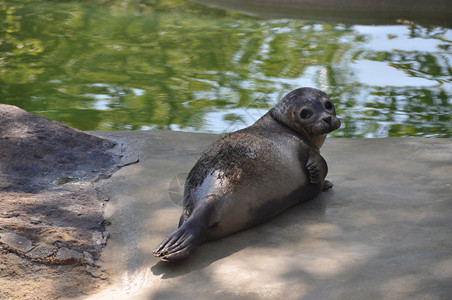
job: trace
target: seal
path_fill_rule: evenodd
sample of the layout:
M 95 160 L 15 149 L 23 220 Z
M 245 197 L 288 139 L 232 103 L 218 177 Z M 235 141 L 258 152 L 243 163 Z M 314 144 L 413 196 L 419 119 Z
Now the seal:
M 327 190 L 333 186 L 331 182 L 325 180 L 327 173 L 327 165 L 319 151 L 325 140 L 327 134 L 340 127 L 341 123 L 337 117 L 334 105 L 323 91 L 311 88 L 299 88 L 290 92 L 274 107 L 251 126 L 232 133 L 220 139 L 203 153 L 187 177 L 184 190 L 184 206 L 178 228 L 154 250 L 153 254 L 165 261 L 177 261 L 187 258 L 202 242 L 220 238 L 269 220 L 293 205 L 312 199 L 323 190 Z

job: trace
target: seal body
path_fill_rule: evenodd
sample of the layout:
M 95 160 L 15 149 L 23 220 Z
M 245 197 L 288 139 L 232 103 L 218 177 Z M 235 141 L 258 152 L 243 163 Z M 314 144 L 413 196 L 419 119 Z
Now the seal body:
M 166 261 L 175 261 L 187 258 L 199 244 L 206 240 L 217 239 L 266 221 L 293 205 L 312 199 L 323 190 L 331 188 L 332 184 L 324 179 L 327 173 L 327 164 L 318 151 L 325 140 L 326 134 L 340 127 L 340 121 L 336 116 L 334 106 L 325 93 L 311 88 L 300 88 L 289 93 L 272 109 L 251 126 L 228 135 L 219 140 L 204 152 L 187 177 L 184 193 L 184 206 L 178 229 L 165 240 L 154 250 L 154 254 Z

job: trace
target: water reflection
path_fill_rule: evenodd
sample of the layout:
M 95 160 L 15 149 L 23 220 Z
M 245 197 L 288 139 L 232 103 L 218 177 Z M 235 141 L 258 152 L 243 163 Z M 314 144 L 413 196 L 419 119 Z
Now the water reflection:
M 436 27 L 424 27 L 413 24 L 386 26 L 349 26 L 338 24 L 322 24 L 293 20 L 266 20 L 252 18 L 183 1 L 166 0 L 154 2 L 138 2 L 109 1 L 99 5 L 82 2 L 52 2 L 14 1 L 0 2 L 0 102 L 13 104 L 84 130 L 135 130 L 152 128 L 222 133 L 239 129 L 252 123 L 288 91 L 299 86 L 312 86 L 325 90 L 336 103 L 345 125 L 336 135 L 351 137 L 416 136 L 451 137 L 451 60 L 452 30 Z

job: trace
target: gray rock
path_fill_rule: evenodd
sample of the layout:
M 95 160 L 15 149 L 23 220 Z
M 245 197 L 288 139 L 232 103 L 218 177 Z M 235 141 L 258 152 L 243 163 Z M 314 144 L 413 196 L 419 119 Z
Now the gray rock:
M 90 265 L 86 265 L 85 268 L 85 270 L 89 273 L 95 278 L 107 279 L 104 273 L 98 268 Z
M 100 232 L 94 232 L 92 235 L 92 240 L 96 245 L 100 246 L 102 245 L 103 237 L 102 233 Z
M 82 179 L 91 181 L 100 178 L 108 177 L 117 166 L 120 160 L 118 156 L 108 151 L 117 145 L 114 142 L 91 135 L 59 123 L 27 112 L 15 106 L 0 104 L 0 166 L 0 190 L 10 191 L 34 192 L 71 181 L 77 181 Z
M 22 236 L 15 233 L 7 232 L 3 232 L 1 233 L 0 234 L 0 242 L 4 244 L 10 249 L 21 254 L 23 254 L 33 249 L 32 242 L 26 238 Z
M 103 178 L 107 178 L 118 169 L 118 165 L 123 165 L 121 158 L 126 154 L 124 149 L 115 142 L 74 129 L 62 124 L 27 112 L 14 106 L 0 104 L 0 230 L 1 236 L 0 247 L 28 258 L 45 263 L 91 263 L 100 257 L 100 252 L 105 245 L 103 209 L 104 199 L 98 194 L 95 182 Z M 33 248 L 32 241 L 37 246 Z
M 88 252 L 84 251 L 83 253 L 85 261 L 89 264 L 94 265 L 94 260 L 92 255 Z
M 30 258 L 39 260 L 47 258 L 54 254 L 56 248 L 50 245 L 45 243 L 41 243 L 34 248 L 25 255 Z
M 63 248 L 58 249 L 58 251 L 56 255 L 56 259 L 63 261 L 70 260 L 80 260 L 84 258 L 83 254 L 77 251 L 63 247 Z

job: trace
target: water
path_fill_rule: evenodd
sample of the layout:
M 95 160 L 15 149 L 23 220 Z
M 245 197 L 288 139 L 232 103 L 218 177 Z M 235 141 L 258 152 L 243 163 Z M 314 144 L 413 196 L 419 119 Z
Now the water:
M 257 18 L 178 0 L 138 1 L 86 1 L 68 2 L 0 1 L 0 102 L 14 105 L 82 130 L 131 130 L 164 129 L 219 133 L 230 132 L 252 124 L 286 93 L 297 87 L 310 86 L 325 90 L 336 105 L 344 126 L 333 135 L 340 137 L 385 137 L 389 136 L 452 137 L 451 119 L 452 69 L 452 30 L 436 26 L 423 26 L 412 23 L 373 26 L 363 25 L 323 24 L 318 22 L 286 19 L 272 20 Z

